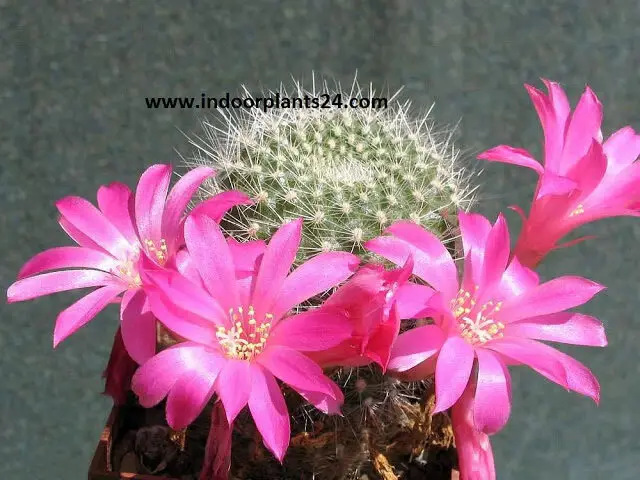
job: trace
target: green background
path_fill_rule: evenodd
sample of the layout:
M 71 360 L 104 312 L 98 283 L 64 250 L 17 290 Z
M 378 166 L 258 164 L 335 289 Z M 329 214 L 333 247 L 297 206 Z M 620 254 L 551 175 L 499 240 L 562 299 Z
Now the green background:
M 349 83 L 357 68 L 359 81 L 393 89 L 401 87 L 419 110 L 436 102 L 435 119 L 445 127 L 460 121 L 458 143 L 475 169 L 482 169 L 480 211 L 492 217 L 513 202 L 527 207 L 535 178 L 531 172 L 513 167 L 475 162 L 474 153 L 502 142 L 540 152 L 540 127 L 522 83 L 538 84 L 541 76 L 562 82 L 574 102 L 588 82 L 605 105 L 605 135 L 627 123 L 639 128 L 640 4 L 634 0 L 602 0 L 367 1 L 161 2 L 4 0 L 0 2 L 0 283 L 5 290 L 24 261 L 43 249 L 68 242 L 56 223 L 55 200 L 72 193 L 93 199 L 99 185 L 116 180 L 133 184 L 146 166 L 159 162 L 180 162 L 174 149 L 187 154 L 190 149 L 181 131 L 198 131 L 199 110 L 148 110 L 144 96 L 219 96 L 244 84 L 256 93 L 291 77 L 309 79 L 312 71 Z M 608 289 L 582 310 L 601 317 L 608 327 L 610 345 L 607 349 L 564 348 L 588 364 L 602 381 L 601 407 L 522 368 L 514 370 L 514 410 L 509 425 L 493 439 L 499 479 L 637 479 L 640 468 L 639 364 L 640 300 L 637 295 L 640 223 L 631 219 L 612 219 L 582 230 L 601 238 L 553 255 L 540 271 L 544 279 L 563 274 L 579 274 L 608 285 Z M 86 479 L 86 470 L 109 408 L 109 401 L 100 395 L 102 374 L 118 315 L 115 306 L 53 351 L 52 330 L 56 313 L 78 296 L 65 294 L 0 308 L 0 478 L 8 480 Z M 512 230 L 516 231 L 520 221 L 509 212 Z

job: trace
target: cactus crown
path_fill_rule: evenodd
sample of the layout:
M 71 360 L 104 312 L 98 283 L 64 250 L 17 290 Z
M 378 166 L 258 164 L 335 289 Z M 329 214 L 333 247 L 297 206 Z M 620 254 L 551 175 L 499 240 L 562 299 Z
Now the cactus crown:
M 428 113 L 420 120 L 411 120 L 408 114 L 410 103 L 400 103 L 395 94 L 388 101 L 387 108 L 347 108 L 332 104 L 327 108 L 285 108 L 221 111 L 222 122 L 203 121 L 204 135 L 190 141 L 197 149 L 190 165 L 207 165 L 217 170 L 217 176 L 205 183 L 200 194 L 203 199 L 226 189 L 240 189 L 256 201 L 256 205 L 234 209 L 225 218 L 223 226 L 227 233 L 239 239 L 268 239 L 282 223 L 292 218 L 304 217 L 305 223 L 297 264 L 322 251 L 340 250 L 353 252 L 367 259 L 361 243 L 382 233 L 389 224 L 400 219 L 412 220 L 444 238 L 448 232 L 446 223 L 440 215 L 443 209 L 454 210 L 469 207 L 473 193 L 461 168 L 457 166 L 458 153 L 451 144 L 449 135 L 435 134 Z M 339 85 L 330 90 L 325 80 L 317 91 L 315 80 L 310 91 L 297 82 L 290 93 L 281 85 L 280 97 L 318 97 L 327 91 L 333 100 L 338 93 L 345 104 L 351 98 L 377 98 L 373 89 L 364 90 L 355 82 L 347 93 Z M 244 88 L 242 96 L 251 97 L 250 93 Z

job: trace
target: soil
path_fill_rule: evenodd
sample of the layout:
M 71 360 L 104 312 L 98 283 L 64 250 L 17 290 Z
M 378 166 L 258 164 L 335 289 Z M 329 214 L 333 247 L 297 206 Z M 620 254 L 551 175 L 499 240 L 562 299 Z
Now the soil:
M 172 431 L 165 422 L 164 403 L 148 410 L 134 404 L 124 409 L 120 433 L 114 440 L 112 451 L 112 463 L 115 471 L 158 476 L 168 480 L 199 480 L 199 475 L 204 459 L 204 446 L 206 442 L 210 419 L 210 408 L 206 410 L 187 430 L 185 446 L 183 451 L 170 437 Z M 457 455 L 454 447 L 434 444 L 413 459 L 409 457 L 391 467 L 383 455 L 361 473 L 353 480 L 452 480 L 452 469 L 457 468 Z M 278 464 L 274 459 L 265 458 L 263 448 L 257 447 L 262 453 L 256 453 L 256 445 L 246 445 L 246 436 L 234 431 L 234 464 L 229 480 L 307 480 L 299 474 Z M 238 457 L 247 455 L 240 467 Z M 451 427 L 443 423 L 443 430 Z M 258 470 L 257 464 L 262 465 Z

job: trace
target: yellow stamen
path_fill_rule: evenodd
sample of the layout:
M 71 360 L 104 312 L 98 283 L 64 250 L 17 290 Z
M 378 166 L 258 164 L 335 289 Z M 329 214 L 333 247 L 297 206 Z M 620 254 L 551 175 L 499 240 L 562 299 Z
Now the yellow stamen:
M 489 301 L 481 305 L 479 309 L 475 308 L 476 301 L 469 292 L 462 289 L 458 293 L 458 297 L 451 302 L 452 311 L 458 322 L 458 331 L 463 338 L 473 345 L 486 343 L 488 341 L 497 338 L 502 338 L 505 325 L 501 322 L 495 320 L 491 317 L 500 310 L 503 302 L 497 302 Z M 477 285 L 474 290 L 479 290 Z
M 137 269 L 137 265 L 139 258 L 139 252 L 136 250 L 128 254 L 126 259 L 116 266 L 112 272 L 127 282 L 130 289 L 136 289 L 142 287 L 142 281 L 139 273 Z
M 255 311 L 254 307 L 249 305 L 245 317 L 243 307 L 238 307 L 236 312 L 232 307 L 229 311 L 229 315 L 233 320 L 233 325 L 229 330 L 223 326 L 217 327 L 216 336 L 225 353 L 228 358 L 243 360 L 252 360 L 262 352 L 268 338 L 271 326 L 271 322 L 257 321 L 255 318 Z M 269 313 L 265 313 L 265 319 L 273 319 L 273 315 Z
M 569 215 L 570 217 L 573 216 L 581 214 L 583 214 L 585 210 L 584 209 L 582 204 L 579 204 Z
M 149 256 L 154 256 L 159 264 L 163 266 L 166 262 L 168 258 L 168 250 L 166 242 L 164 239 L 160 239 L 160 244 L 158 248 L 154 241 L 147 239 L 145 242 Z

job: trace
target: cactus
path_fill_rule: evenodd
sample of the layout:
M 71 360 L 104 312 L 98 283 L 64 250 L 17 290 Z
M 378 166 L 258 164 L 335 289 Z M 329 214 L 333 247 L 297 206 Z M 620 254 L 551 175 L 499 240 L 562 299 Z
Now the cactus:
M 400 103 L 397 94 L 388 99 L 387 109 L 346 108 L 333 104 L 326 108 L 291 108 L 220 111 L 219 122 L 203 122 L 204 134 L 190 140 L 197 149 L 188 166 L 207 165 L 217 170 L 217 175 L 202 186 L 199 196 L 204 200 L 221 191 L 235 188 L 250 195 L 256 204 L 234 208 L 221 223 L 227 234 L 241 240 L 268 239 L 283 222 L 302 216 L 305 222 L 297 264 L 323 251 L 353 251 L 365 261 L 382 261 L 363 250 L 362 243 L 381 234 L 390 223 L 401 219 L 414 221 L 438 235 L 454 255 L 460 251 L 456 225 L 450 222 L 456 209 L 470 207 L 474 191 L 458 161 L 459 153 L 452 145 L 450 134 L 434 132 L 428 113 L 416 121 L 409 118 L 410 103 Z M 250 417 L 241 413 L 234 428 L 231 479 L 316 478 L 331 480 L 413 478 L 412 468 L 423 473 L 449 465 L 454 442 L 447 413 L 433 415 L 433 382 L 403 382 L 383 374 L 377 366 L 373 366 L 337 369 L 327 372 L 341 387 L 345 395 L 344 417 L 328 416 L 310 407 L 298 394 L 283 387 L 292 421 L 291 445 L 282 466 L 262 447 Z M 318 92 L 314 82 L 310 92 L 297 82 L 290 93 L 283 87 L 264 96 L 314 98 L 331 91 L 325 81 Z M 355 82 L 347 93 L 338 84 L 329 97 L 341 95 L 343 103 L 351 98 L 376 98 L 372 87 L 365 91 Z M 304 305 L 302 309 L 317 307 L 330 292 L 326 292 Z M 252 97 L 245 88 L 242 97 Z M 410 320 L 402 326 L 410 329 Z
M 333 104 L 326 108 L 283 108 L 222 111 L 222 122 L 203 121 L 204 135 L 190 140 L 197 149 L 190 165 L 209 165 L 217 170 L 217 176 L 204 184 L 200 194 L 204 199 L 223 190 L 238 189 L 247 193 L 257 203 L 253 206 L 233 209 L 225 218 L 223 226 L 227 233 L 239 239 L 268 239 L 285 220 L 303 216 L 305 224 L 301 246 L 296 263 L 301 262 L 322 251 L 340 250 L 354 252 L 366 260 L 371 259 L 362 248 L 363 242 L 378 235 L 392 222 L 402 219 L 412 220 L 447 240 L 449 227 L 441 215 L 443 209 L 467 208 L 472 200 L 473 193 L 462 170 L 457 164 L 458 152 L 452 145 L 450 135 L 434 133 L 428 114 L 418 120 L 411 120 L 408 114 L 411 105 L 399 102 L 397 93 L 388 100 L 387 108 L 346 108 Z M 338 84 L 329 97 L 334 99 L 337 93 L 344 103 L 351 98 L 377 98 L 373 89 L 364 90 L 354 81 L 350 92 L 345 92 Z M 282 86 L 278 92 L 281 97 L 316 97 L 330 90 L 324 81 L 322 91 L 316 91 L 314 78 L 313 87 L 309 92 L 298 82 L 290 93 Z M 242 97 L 252 97 L 245 88 Z

